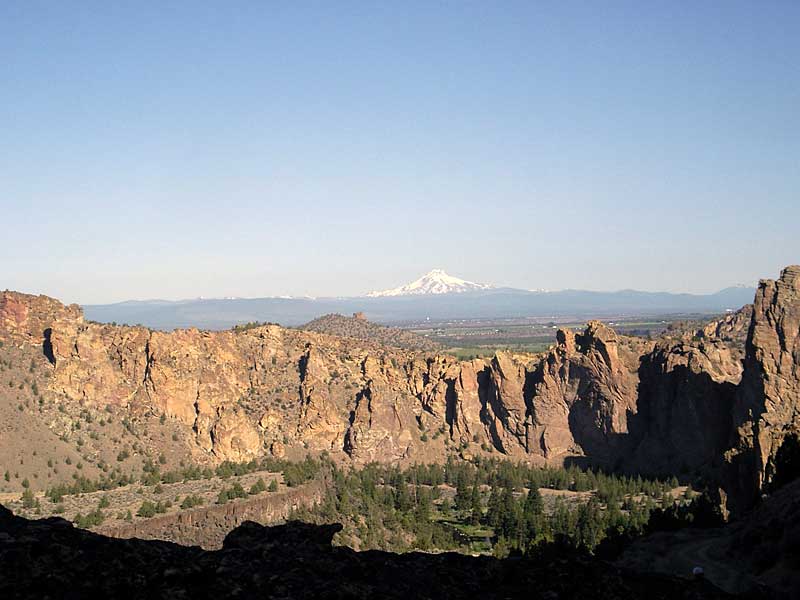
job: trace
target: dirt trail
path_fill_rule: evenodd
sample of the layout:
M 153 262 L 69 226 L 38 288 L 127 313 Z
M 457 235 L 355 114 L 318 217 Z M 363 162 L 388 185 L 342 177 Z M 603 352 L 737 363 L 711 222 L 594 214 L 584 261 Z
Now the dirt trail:
M 688 543 L 676 547 L 671 557 L 677 571 L 690 574 L 695 566 L 700 566 L 704 569 L 705 577 L 717 586 L 730 593 L 740 592 L 753 586 L 754 582 L 751 577 L 745 574 L 742 566 L 724 556 L 723 550 L 719 547 L 724 543 L 721 535 Z
M 704 570 L 704 576 L 716 586 L 730 593 L 742 592 L 754 586 L 756 582 L 752 577 L 746 574 L 743 566 L 726 556 L 724 550 L 728 537 L 718 531 L 707 531 L 690 530 L 664 534 L 657 534 L 634 544 L 625 553 L 618 562 L 621 566 L 643 572 L 655 572 L 691 578 L 693 569 L 699 566 Z

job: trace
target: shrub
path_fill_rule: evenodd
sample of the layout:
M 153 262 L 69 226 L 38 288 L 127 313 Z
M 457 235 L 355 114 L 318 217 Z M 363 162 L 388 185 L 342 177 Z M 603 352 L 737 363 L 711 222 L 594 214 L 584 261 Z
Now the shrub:
M 231 500 L 238 498 L 243 498 L 247 497 L 247 494 L 241 485 L 237 482 L 229 488 L 220 492 L 218 496 L 217 503 L 220 504 L 224 504 Z
M 26 488 L 23 493 L 21 499 L 23 508 L 29 509 L 34 507 L 36 503 L 32 490 L 30 488 Z
M 262 478 L 259 478 L 256 483 L 252 485 L 249 491 L 249 495 L 256 495 L 260 493 L 265 492 L 267 488 Z
M 191 495 L 187 495 L 183 501 L 180 506 L 181 509 L 189 509 L 203 504 L 204 502 L 203 498 L 193 494 Z
M 152 517 L 160 513 L 165 513 L 167 509 L 172 505 L 169 502 L 165 503 L 160 502 L 154 503 L 148 500 L 145 500 L 137 512 L 137 516 L 147 518 Z
M 156 508 L 155 504 L 148 500 L 145 500 L 142 504 L 137 512 L 137 516 L 140 517 L 149 518 L 155 516 L 156 512 Z
M 73 520 L 77 527 L 86 529 L 100 525 L 105 519 L 105 515 L 98 509 L 96 509 L 84 516 L 80 513 L 76 514 Z

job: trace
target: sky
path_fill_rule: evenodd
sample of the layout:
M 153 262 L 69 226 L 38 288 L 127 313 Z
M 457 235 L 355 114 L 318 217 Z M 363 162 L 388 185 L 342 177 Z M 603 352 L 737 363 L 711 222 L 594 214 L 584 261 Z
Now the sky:
M 0 288 L 52 295 L 67 302 L 100 303 L 130 299 L 289 295 L 351 295 L 398 286 L 436 267 L 470 280 L 524 288 L 634 289 L 705 292 L 776 276 L 784 265 L 800 262 L 800 12 L 799 2 L 353 2 L 38 2 L 0 2 Z

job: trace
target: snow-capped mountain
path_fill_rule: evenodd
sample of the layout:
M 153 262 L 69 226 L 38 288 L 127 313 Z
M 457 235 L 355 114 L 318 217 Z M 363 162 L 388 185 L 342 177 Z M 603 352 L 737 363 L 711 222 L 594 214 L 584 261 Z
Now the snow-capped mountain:
M 381 291 L 374 291 L 367 294 L 368 297 L 387 297 L 417 295 L 433 295 L 468 292 L 491 289 L 495 286 L 477 283 L 461 279 L 447 274 L 444 270 L 434 269 L 415 281 L 397 288 Z

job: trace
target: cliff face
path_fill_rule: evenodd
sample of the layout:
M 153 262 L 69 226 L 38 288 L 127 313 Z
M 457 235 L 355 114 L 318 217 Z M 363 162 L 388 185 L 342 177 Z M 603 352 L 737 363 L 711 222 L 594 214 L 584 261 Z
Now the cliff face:
M 800 334 L 800 267 L 789 267 L 777 282 L 762 281 L 752 313 L 743 310 L 692 334 L 655 341 L 620 336 L 600 322 L 590 322 L 583 333 L 559 330 L 555 347 L 542 355 L 517 355 L 500 352 L 491 359 L 462 362 L 448 356 L 379 346 L 373 343 L 269 325 L 239 332 L 179 330 L 170 333 L 84 322 L 78 307 L 66 307 L 51 299 L 7 292 L 0 297 L 0 336 L 20 344 L 39 344 L 52 363 L 49 391 L 57 400 L 102 408 L 110 404 L 132 415 L 161 415 L 183 425 L 196 455 L 212 461 L 249 459 L 270 452 L 278 456 L 327 451 L 336 459 L 359 461 L 440 461 L 453 452 L 466 456 L 492 452 L 527 461 L 559 463 L 575 458 L 613 468 L 654 474 L 701 473 L 721 482 L 746 505 L 772 472 L 775 453 L 785 435 L 798 429 Z M 741 339 L 748 332 L 743 366 Z
M 66 306 L 56 300 L 42 295 L 36 296 L 7 291 L 2 291 L 0 295 L 0 334 L 19 343 L 45 344 L 44 351 L 49 353 L 49 330 L 54 324 L 78 322 L 83 322 L 82 312 L 79 306 L 75 305 Z
M 356 341 L 270 325 L 241 332 L 210 332 L 179 330 L 169 333 L 85 322 L 77 309 L 62 309 L 54 300 L 38 313 L 42 299 L 18 294 L 5 295 L 6 334 L 33 343 L 48 343 L 54 369 L 50 389 L 59 398 L 102 408 L 110 404 L 136 414 L 150 413 L 175 419 L 191 430 L 197 453 L 221 460 L 248 460 L 269 450 L 280 454 L 296 449 L 328 452 L 358 461 L 443 460 L 449 449 L 471 455 L 491 449 L 522 460 L 561 462 L 570 456 L 584 456 L 599 464 L 613 465 L 633 447 L 628 424 L 638 411 L 639 363 L 653 343 L 619 336 L 600 322 L 590 322 L 583 334 L 560 330 L 557 345 L 543 356 L 523 356 L 500 352 L 490 360 L 460 362 L 451 357 L 360 344 Z
M 746 345 L 743 377 L 737 393 L 733 416 L 732 449 L 726 453 L 727 471 L 726 486 L 730 491 L 733 508 L 745 508 L 753 504 L 764 484 L 774 476 L 776 454 L 787 435 L 800 433 L 800 266 L 790 266 L 783 270 L 778 281 L 762 280 L 757 291 Z
M 561 330 L 557 334 L 558 346 L 549 352 L 533 374 L 531 425 L 529 432 L 529 451 L 549 458 L 576 454 L 590 456 L 595 463 L 612 464 L 628 447 L 629 420 L 636 412 L 637 369 L 639 353 L 647 351 L 648 342 L 628 339 L 623 346 L 614 332 L 602 323 L 594 321 L 589 323 L 583 335 Z
M 717 338 L 694 339 L 685 338 L 678 340 L 664 340 L 657 343 L 652 351 L 642 356 L 639 370 L 638 413 L 631 430 L 638 442 L 631 461 L 637 470 L 679 474 L 700 473 L 712 477 L 721 464 L 722 453 L 727 449 L 732 422 L 731 415 L 737 387 L 742 375 L 741 361 L 736 350 Z

